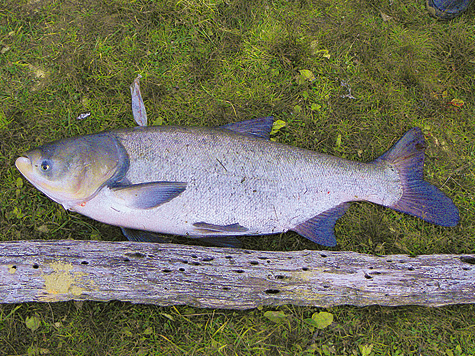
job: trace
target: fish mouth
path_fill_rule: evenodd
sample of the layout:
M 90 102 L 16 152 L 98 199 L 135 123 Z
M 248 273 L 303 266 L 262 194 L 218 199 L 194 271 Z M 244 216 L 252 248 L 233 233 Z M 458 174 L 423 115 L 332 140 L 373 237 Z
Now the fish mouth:
M 53 200 L 59 202 L 51 193 L 52 187 L 48 185 L 42 177 L 35 173 L 33 165 L 32 160 L 28 154 L 24 154 L 24 156 L 18 157 L 15 162 L 16 167 L 25 178 L 39 190 L 49 197 Z
M 15 165 L 20 172 L 27 177 L 28 177 L 28 172 L 29 174 L 32 170 L 32 164 L 30 158 L 25 155 L 25 156 L 18 157 L 15 163 Z

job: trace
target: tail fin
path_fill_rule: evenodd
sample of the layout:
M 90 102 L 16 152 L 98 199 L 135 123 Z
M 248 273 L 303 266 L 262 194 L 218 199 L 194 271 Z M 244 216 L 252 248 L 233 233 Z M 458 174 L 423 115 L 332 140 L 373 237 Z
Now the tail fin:
M 459 212 L 453 201 L 437 188 L 424 180 L 423 176 L 424 154 L 426 144 L 422 133 L 419 128 L 414 128 L 409 131 L 388 151 L 376 160 L 375 162 L 385 161 L 391 164 L 398 170 L 403 186 L 403 194 L 399 201 L 393 205 L 388 207 L 420 218 L 431 223 L 443 226 L 456 226 L 459 220 Z

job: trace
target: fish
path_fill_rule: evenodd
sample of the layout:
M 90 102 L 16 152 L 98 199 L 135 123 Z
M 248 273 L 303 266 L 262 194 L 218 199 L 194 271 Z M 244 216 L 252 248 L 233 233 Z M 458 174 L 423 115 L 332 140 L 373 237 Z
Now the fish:
M 154 241 L 153 233 L 228 241 L 240 236 L 253 236 L 283 233 L 290 230 L 320 245 L 333 246 L 337 244 L 334 229 L 336 221 L 345 214 L 352 201 L 365 201 L 381 205 L 422 219 L 430 223 L 447 227 L 456 226 L 459 220 L 459 212 L 453 201 L 435 186 L 424 180 L 423 172 L 426 143 L 421 129 L 416 127 L 411 129 L 385 153 L 371 162 L 353 161 L 269 140 L 274 118 L 269 116 L 215 127 L 187 126 L 147 126 L 119 129 L 55 141 L 31 150 L 16 159 L 16 167 L 29 182 L 51 199 L 65 208 L 104 223 L 121 227 L 131 241 Z

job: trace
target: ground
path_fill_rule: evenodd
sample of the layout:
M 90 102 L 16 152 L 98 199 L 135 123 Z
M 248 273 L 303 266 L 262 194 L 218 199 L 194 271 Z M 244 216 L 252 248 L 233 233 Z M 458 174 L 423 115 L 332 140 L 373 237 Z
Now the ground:
M 475 86 L 475 9 L 450 22 L 441 22 L 428 17 L 423 0 L 399 0 L 379 2 L 371 0 L 297 1 L 194 0 L 170 1 L 87 0 L 79 3 L 58 0 L 4 1 L 0 6 L 0 230 L 0 241 L 27 239 L 76 239 L 125 240 L 118 229 L 65 211 L 30 185 L 14 167 L 14 160 L 24 151 L 55 139 L 133 125 L 129 85 L 138 74 L 142 74 L 141 88 L 151 125 L 216 125 L 270 115 L 288 124 L 273 137 L 280 142 L 360 161 L 370 161 L 386 151 L 407 130 L 416 125 L 422 129 L 428 142 L 424 176 L 453 199 L 460 211 L 461 220 L 456 228 L 442 228 L 376 205 L 356 202 L 336 225 L 337 249 L 380 254 L 453 254 L 474 253 L 475 130 L 473 90 Z M 473 305 L 429 308 L 411 306 L 398 308 L 341 306 L 325 310 L 335 316 L 332 325 L 317 332 L 307 320 L 321 309 L 293 306 L 257 309 L 242 312 L 175 307 L 161 307 L 120 303 L 71 303 L 0 305 L 0 354 L 109 355 L 123 354 L 152 355 L 260 354 L 265 355 L 475 355 L 475 310 Z M 265 250 L 323 249 L 293 233 L 244 240 L 245 248 Z M 269 311 L 279 311 L 280 318 L 269 318 Z M 91 116 L 79 121 L 78 115 L 91 111 Z

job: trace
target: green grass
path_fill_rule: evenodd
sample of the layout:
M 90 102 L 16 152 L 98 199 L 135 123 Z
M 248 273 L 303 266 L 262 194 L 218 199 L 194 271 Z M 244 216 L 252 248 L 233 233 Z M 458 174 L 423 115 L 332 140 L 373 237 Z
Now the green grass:
M 274 138 L 281 142 L 360 161 L 373 160 L 389 148 L 406 130 L 414 126 L 422 127 L 428 143 L 425 173 L 427 179 L 448 194 L 460 209 L 461 221 L 456 228 L 441 228 L 376 205 L 356 202 L 336 226 L 337 249 L 368 253 L 393 254 L 475 253 L 475 235 L 475 122 L 473 93 L 475 86 L 475 46 L 474 9 L 452 22 L 437 22 L 427 15 L 422 1 L 377 2 L 372 0 L 298 1 L 211 1 L 201 0 L 163 1 L 87 0 L 78 5 L 57 0 L 21 1 L 5 0 L 0 7 L 0 240 L 73 238 L 78 239 L 125 240 L 118 229 L 65 211 L 26 182 L 14 167 L 15 158 L 26 150 L 55 139 L 133 125 L 129 86 L 138 73 L 142 75 L 141 88 L 150 123 L 168 125 L 218 125 L 270 114 L 288 123 Z M 475 355 L 475 311 L 472 305 L 437 308 L 334 307 L 329 310 L 336 318 L 331 326 L 317 333 L 304 321 L 320 309 L 291 306 L 239 312 L 232 311 L 134 305 L 123 303 L 72 303 L 0 305 L 0 355 L 40 354 L 75 355 L 155 354 L 228 355 L 242 354 L 327 355 Z M 322 249 L 294 233 L 244 239 L 245 248 L 265 250 Z M 277 325 L 263 315 L 268 310 L 281 310 L 287 316 Z M 36 315 L 41 323 L 34 332 L 27 327 L 26 319 Z M 82 122 L 75 118 L 87 110 L 93 114 Z M 461 108 L 450 103 L 454 98 L 464 101 Z M 314 78 L 302 75 L 302 70 L 312 71 Z

